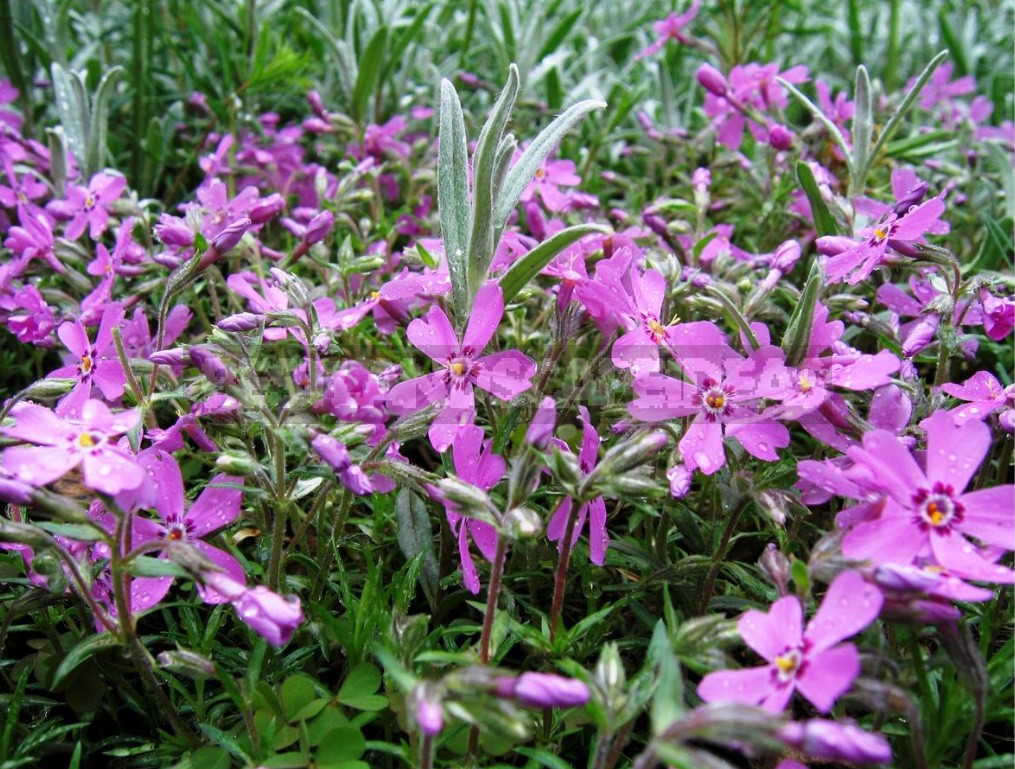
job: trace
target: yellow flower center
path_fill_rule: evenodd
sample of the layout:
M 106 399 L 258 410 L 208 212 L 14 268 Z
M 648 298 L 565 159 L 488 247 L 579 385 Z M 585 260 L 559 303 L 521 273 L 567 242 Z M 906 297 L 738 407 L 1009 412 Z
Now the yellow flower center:
M 87 196 L 84 202 L 85 208 L 92 208 L 95 204 L 95 198 L 92 196 Z
M 651 320 L 648 324 L 649 330 L 657 342 L 665 336 L 665 328 L 662 324 L 655 320 Z
M 451 364 L 450 364 L 449 368 L 454 375 L 458 376 L 462 376 L 465 371 L 465 365 L 461 362 L 457 361 Z
M 370 299 L 375 301 L 379 299 L 380 295 L 378 291 L 372 291 L 370 294 Z
M 720 394 L 710 394 L 705 398 L 707 406 L 713 409 L 722 409 L 725 405 L 725 397 Z
M 889 232 L 883 227 L 877 227 L 874 232 L 875 238 L 878 240 L 882 240 L 886 238 Z
M 171 541 L 178 541 L 183 539 L 183 532 L 179 529 L 173 528 L 175 529 L 170 530 L 166 538 Z
M 801 393 L 806 393 L 810 391 L 813 387 L 813 385 L 807 377 L 806 374 L 801 374 L 799 378 L 799 385 Z
M 89 374 L 93 366 L 92 358 L 88 355 L 84 355 L 81 360 L 80 369 L 83 374 Z
M 931 502 L 927 505 L 926 510 L 927 516 L 932 526 L 940 526 L 944 520 L 947 514 L 946 511 L 942 511 L 939 505 L 935 502 Z
M 546 173 L 544 169 L 540 167 L 535 173 L 536 178 L 537 178 L 541 179 L 545 177 Z
M 783 673 L 789 673 L 793 672 L 797 665 L 796 655 L 788 654 L 777 656 L 774 662 L 777 668 Z
M 90 433 L 85 432 L 80 434 L 77 440 L 78 446 L 82 448 L 90 448 L 95 446 L 95 442 Z

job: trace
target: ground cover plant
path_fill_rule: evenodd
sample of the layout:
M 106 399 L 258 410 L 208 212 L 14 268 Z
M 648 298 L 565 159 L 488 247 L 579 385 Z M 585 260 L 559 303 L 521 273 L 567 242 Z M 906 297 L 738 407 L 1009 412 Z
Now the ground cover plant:
M 1011 3 L 809 2 L 487 2 L 140 0 L 134 3 L 0 0 L 0 580 L 0 767 L 629 767 L 1010 767 L 1013 760 L 1013 432 L 1013 7 Z

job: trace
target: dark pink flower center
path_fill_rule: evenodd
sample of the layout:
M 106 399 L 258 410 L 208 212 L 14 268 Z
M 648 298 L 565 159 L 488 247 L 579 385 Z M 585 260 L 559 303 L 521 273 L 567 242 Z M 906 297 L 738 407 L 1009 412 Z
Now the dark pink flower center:
M 190 528 L 186 522 L 181 520 L 171 520 L 167 522 L 165 530 L 163 533 L 163 538 L 169 541 L 183 541 L 188 539 L 189 529 Z
M 706 378 L 702 383 L 698 391 L 692 398 L 694 405 L 699 406 L 708 421 L 713 422 L 722 417 L 729 417 L 733 411 L 732 397 L 736 389 L 730 384 L 722 384 L 711 378 Z
M 952 525 L 962 521 L 964 514 L 965 507 L 956 497 L 952 486 L 939 481 L 934 483 L 931 489 L 919 489 L 913 495 L 912 499 L 916 515 L 916 523 L 923 529 L 928 529 L 943 533 L 950 531 Z

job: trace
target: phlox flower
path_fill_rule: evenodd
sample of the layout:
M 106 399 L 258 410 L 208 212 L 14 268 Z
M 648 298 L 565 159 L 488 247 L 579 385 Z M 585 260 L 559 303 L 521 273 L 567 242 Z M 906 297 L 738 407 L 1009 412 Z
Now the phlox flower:
M 572 197 L 571 193 L 563 191 L 560 187 L 573 187 L 581 184 L 581 177 L 577 174 L 575 162 L 569 160 L 546 160 L 536 172 L 520 197 L 520 202 L 524 203 L 532 200 L 537 194 L 548 211 L 555 213 L 561 212 L 568 209 Z M 520 149 L 516 154 L 516 160 L 521 157 Z
M 484 440 L 484 429 L 474 425 L 466 425 L 456 434 L 452 444 L 452 456 L 456 475 L 462 480 L 488 492 L 503 478 L 506 468 L 504 458 L 492 452 L 492 440 Z M 473 595 L 480 592 L 480 582 L 469 544 L 470 540 L 477 546 L 484 558 L 492 563 L 496 554 L 498 533 L 495 527 L 489 523 L 464 516 L 458 512 L 454 504 L 442 498 L 450 528 L 458 543 L 464 585 Z
M 687 43 L 690 39 L 683 29 L 695 20 L 701 5 L 701 0 L 694 0 L 687 10 L 680 14 L 672 13 L 665 18 L 653 24 L 653 31 L 657 37 L 655 41 L 635 56 L 635 60 L 640 60 L 656 53 L 663 48 L 668 41 L 672 39 L 680 43 Z
M 274 592 L 262 585 L 247 587 L 243 579 L 234 579 L 227 574 L 220 572 L 208 572 L 202 577 L 206 588 L 222 596 L 232 604 L 239 618 L 274 646 L 282 646 L 290 640 L 296 628 L 304 619 L 299 598 L 295 596 L 285 596 Z
M 767 461 L 777 461 L 776 449 L 789 446 L 789 431 L 768 413 L 757 411 L 760 399 L 783 397 L 789 376 L 783 362 L 783 351 L 771 346 L 761 347 L 745 359 L 730 348 L 711 343 L 711 333 L 704 335 L 695 355 L 681 355 L 680 362 L 688 381 L 653 373 L 643 374 L 634 380 L 633 388 L 638 397 L 627 408 L 634 418 L 652 422 L 687 416 L 694 416 L 678 445 L 686 467 L 711 475 L 725 464 L 723 435 L 734 438 L 754 457 Z
M 741 670 L 716 671 L 705 676 L 698 687 L 698 694 L 707 702 L 731 701 L 751 705 L 760 705 L 771 712 L 781 712 L 797 690 L 821 712 L 828 712 L 837 699 L 846 691 L 860 672 L 860 657 L 855 645 L 838 643 L 863 630 L 878 616 L 883 600 L 882 593 L 854 571 L 840 573 L 831 584 L 820 607 L 805 629 L 802 625 L 803 607 L 796 595 L 788 595 L 776 601 L 767 613 L 754 610 L 746 612 L 737 623 L 742 640 L 768 662 L 765 666 Z
M 782 88 L 775 80 L 777 76 L 793 84 L 807 81 L 807 67 L 797 66 L 780 73 L 776 64 L 761 65 L 756 63 L 735 66 L 729 71 L 728 88 L 724 96 L 710 92 L 705 95 L 703 110 L 714 122 L 718 131 L 717 138 L 720 143 L 734 151 L 740 147 L 745 126 L 749 129 L 757 142 L 768 143 L 768 127 L 746 117 L 745 112 L 752 108 L 761 112 L 784 109 L 787 104 L 787 97 Z
M 818 239 L 817 244 L 819 250 L 827 255 L 825 261 L 825 274 L 829 281 L 836 282 L 843 280 L 852 285 L 868 278 L 874 270 L 885 262 L 890 248 L 897 250 L 920 240 L 937 225 L 944 210 L 944 204 L 940 197 L 934 197 L 902 215 L 892 212 L 879 222 L 858 232 L 859 240 L 835 236 L 825 236 Z
M 137 409 L 113 414 L 102 401 L 89 400 L 84 403 L 78 419 L 63 419 L 44 407 L 27 402 L 19 402 L 10 412 L 15 422 L 13 426 L 0 427 L 3 435 L 37 445 L 11 447 L 4 450 L 0 462 L 17 480 L 36 486 L 47 485 L 81 465 L 84 485 L 101 492 L 112 495 L 135 488 L 144 481 L 145 473 L 135 462 L 133 457 L 114 442 L 115 437 L 139 425 L 140 415 Z
M 395 385 L 388 394 L 389 409 L 398 415 L 413 413 L 430 404 L 441 403 L 440 412 L 430 427 L 429 436 L 434 447 L 442 452 L 450 446 L 455 434 L 462 425 L 472 424 L 475 416 L 474 386 L 483 389 L 508 402 L 530 387 L 537 365 L 521 352 L 514 350 L 479 356 L 494 335 L 503 315 L 504 306 L 502 291 L 497 284 L 491 283 L 482 287 L 477 293 L 470 319 L 460 343 L 445 312 L 438 306 L 431 307 L 425 317 L 412 320 L 406 332 L 410 342 L 441 366 L 442 370 Z
M 1004 387 L 993 375 L 986 371 L 978 371 L 962 384 L 948 383 L 941 386 L 941 390 L 954 397 L 967 402 L 967 404 L 954 409 L 949 412 L 957 423 L 961 424 L 969 420 L 981 421 L 996 411 L 1015 412 L 1015 384 Z M 1009 422 L 1013 417 L 1009 416 Z
M 0 318 L 5 326 L 23 343 L 29 343 L 47 347 L 52 344 L 51 335 L 57 324 L 52 308 L 48 305 L 36 286 L 31 284 L 26 284 L 19 290 L 0 294 Z
M 93 176 L 86 187 L 74 185 L 67 189 L 66 199 L 50 202 L 46 208 L 60 219 L 69 219 L 64 231 L 64 236 L 70 240 L 76 240 L 84 231 L 87 225 L 91 240 L 98 240 L 108 227 L 109 217 L 108 207 L 121 196 L 127 185 L 125 177 L 102 173 Z
M 958 425 L 950 414 L 937 412 L 922 423 L 928 437 L 924 464 L 920 465 L 904 444 L 892 433 L 877 429 L 864 435 L 863 446 L 852 447 L 847 454 L 855 464 L 846 475 L 864 489 L 882 495 L 879 517 L 857 524 L 846 536 L 841 547 L 849 558 L 910 565 L 918 557 L 938 564 L 966 578 L 1009 584 L 1015 582 L 1015 572 L 984 559 L 968 537 L 1011 551 L 1015 542 L 1015 517 L 1013 513 L 1013 488 L 1011 484 L 964 492 L 991 447 L 991 431 L 984 423 L 970 420 Z
M 48 376 L 72 378 L 77 380 L 73 390 L 61 399 L 56 410 L 59 414 L 74 417 L 78 416 L 84 403 L 91 398 L 93 383 L 107 400 L 114 401 L 123 395 L 126 382 L 126 377 L 116 351 L 112 331 L 122 321 L 124 314 L 122 306 L 116 303 L 106 306 L 94 343 L 90 341 L 84 325 L 78 320 L 64 322 L 57 330 L 57 335 L 72 356 L 66 365 L 51 372 Z
M 589 528 L 590 558 L 595 565 L 602 565 L 609 542 L 609 538 L 606 528 L 607 513 L 603 497 L 599 496 L 592 501 L 583 503 L 579 508 L 574 524 L 570 546 L 573 547 L 578 541 L 588 518 Z M 579 410 L 583 428 L 582 442 L 578 456 L 579 467 L 583 477 L 589 475 L 597 463 L 600 438 L 591 421 L 587 407 L 581 406 Z M 563 551 L 566 524 L 574 502 L 570 496 L 564 498 L 551 517 L 547 525 L 547 536 L 550 541 L 558 543 L 558 551 Z

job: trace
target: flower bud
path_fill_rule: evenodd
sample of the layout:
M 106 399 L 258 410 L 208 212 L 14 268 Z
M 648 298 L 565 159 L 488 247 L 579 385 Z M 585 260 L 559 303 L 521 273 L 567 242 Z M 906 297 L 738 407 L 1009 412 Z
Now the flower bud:
M 666 433 L 658 431 L 641 434 L 631 439 L 623 441 L 608 451 L 598 466 L 597 471 L 604 477 L 618 476 L 654 458 L 658 453 L 668 442 L 668 437 Z
M 780 124 L 775 124 L 769 130 L 769 144 L 776 150 L 784 150 L 788 149 L 792 146 L 794 135 L 789 129 Z
M 902 345 L 902 352 L 904 356 L 911 357 L 919 353 L 932 343 L 936 335 L 940 321 L 939 315 L 934 314 L 928 314 L 921 317 L 910 329 Z
M 239 243 L 243 236 L 252 225 L 251 219 L 247 217 L 242 217 L 226 225 L 212 240 L 212 248 L 220 254 L 224 254 L 231 250 Z
M 236 378 L 227 365 L 214 353 L 210 347 L 203 345 L 198 345 L 190 348 L 189 353 L 190 362 L 211 382 L 220 386 L 236 383 Z
M 762 571 L 777 588 L 781 596 L 788 595 L 788 581 L 791 569 L 790 561 L 777 547 L 774 543 L 769 543 L 759 560 L 759 565 Z
M 842 236 L 822 236 L 815 241 L 815 245 L 819 253 L 829 256 L 837 255 L 856 247 L 856 242 L 850 238 Z
M 313 245 L 323 240 L 332 231 L 334 224 L 334 216 L 331 211 L 325 210 L 313 217 L 308 224 L 302 240 L 308 245 Z
M 891 749 L 887 741 L 880 735 L 869 733 L 850 723 L 820 719 L 812 719 L 802 723 L 790 722 L 779 728 L 778 735 L 787 745 L 802 752 L 811 758 L 854 763 L 888 763 L 892 756 Z
M 671 495 L 675 498 L 680 499 L 686 496 L 689 492 L 692 484 L 693 476 L 693 471 L 689 470 L 683 463 L 679 463 L 668 469 L 666 475 L 669 482 L 669 487 Z
M 552 397 L 546 396 L 539 405 L 528 428 L 525 439 L 531 445 L 538 449 L 545 448 L 553 434 L 556 422 L 556 402 Z
M 154 226 L 154 234 L 158 240 L 167 246 L 178 248 L 188 248 L 194 245 L 195 240 L 194 231 L 180 218 L 161 215 L 159 223 Z
M 276 267 L 271 267 L 269 272 L 277 286 L 283 290 L 290 299 L 293 305 L 297 307 L 305 307 L 310 301 L 309 294 L 303 281 L 298 277 L 294 275 Z
M 154 352 L 148 356 L 148 360 L 157 365 L 178 366 L 186 365 L 189 359 L 189 351 L 184 348 L 173 348 Z
M 259 328 L 263 322 L 263 316 L 261 315 L 249 312 L 242 312 L 225 317 L 216 324 L 218 328 L 230 333 L 250 331 Z
M 514 507 L 506 512 L 503 518 L 502 530 L 504 534 L 513 540 L 533 537 L 539 534 L 542 528 L 542 522 L 540 516 L 532 509 L 525 507 Z
M 547 673 L 525 672 L 515 679 L 505 678 L 497 679 L 498 689 L 501 682 L 510 682 L 511 696 L 524 706 L 541 708 L 560 707 L 572 707 L 585 704 L 589 699 L 590 693 L 586 684 L 580 680 Z
M 285 209 L 285 199 L 278 193 L 274 193 L 262 199 L 252 207 L 249 213 L 249 217 L 252 223 L 257 224 L 262 224 L 273 218 Z
M 217 673 L 214 663 L 205 657 L 193 651 L 179 647 L 175 650 L 161 652 L 157 657 L 159 666 L 175 673 L 184 675 L 195 680 L 203 680 L 215 677 Z
M 328 120 L 328 113 L 324 106 L 323 100 L 319 92 L 315 90 L 312 90 L 307 93 L 306 98 L 309 105 L 316 116 L 323 120 Z
M 801 254 L 800 244 L 794 240 L 789 240 L 782 243 L 776 248 L 771 260 L 771 266 L 785 274 L 790 272 L 800 258 Z
M 925 182 L 921 181 L 909 188 L 899 200 L 894 209 L 894 213 L 900 217 L 905 216 L 910 210 L 914 206 L 918 205 L 923 199 L 929 189 L 929 185 Z
M 413 700 L 413 716 L 418 727 L 424 735 L 433 736 L 440 733 L 444 726 L 444 719 L 442 706 L 438 694 L 438 689 L 434 684 L 424 683 L 414 689 Z
M 260 464 L 252 457 L 248 455 L 239 455 L 224 453 L 218 456 L 215 462 L 216 468 L 225 473 L 247 477 L 255 475 L 261 468 Z
M 696 79 L 703 88 L 714 95 L 722 97 L 726 95 L 729 89 L 729 85 L 724 75 L 715 68 L 706 63 L 700 66 L 696 73 Z

